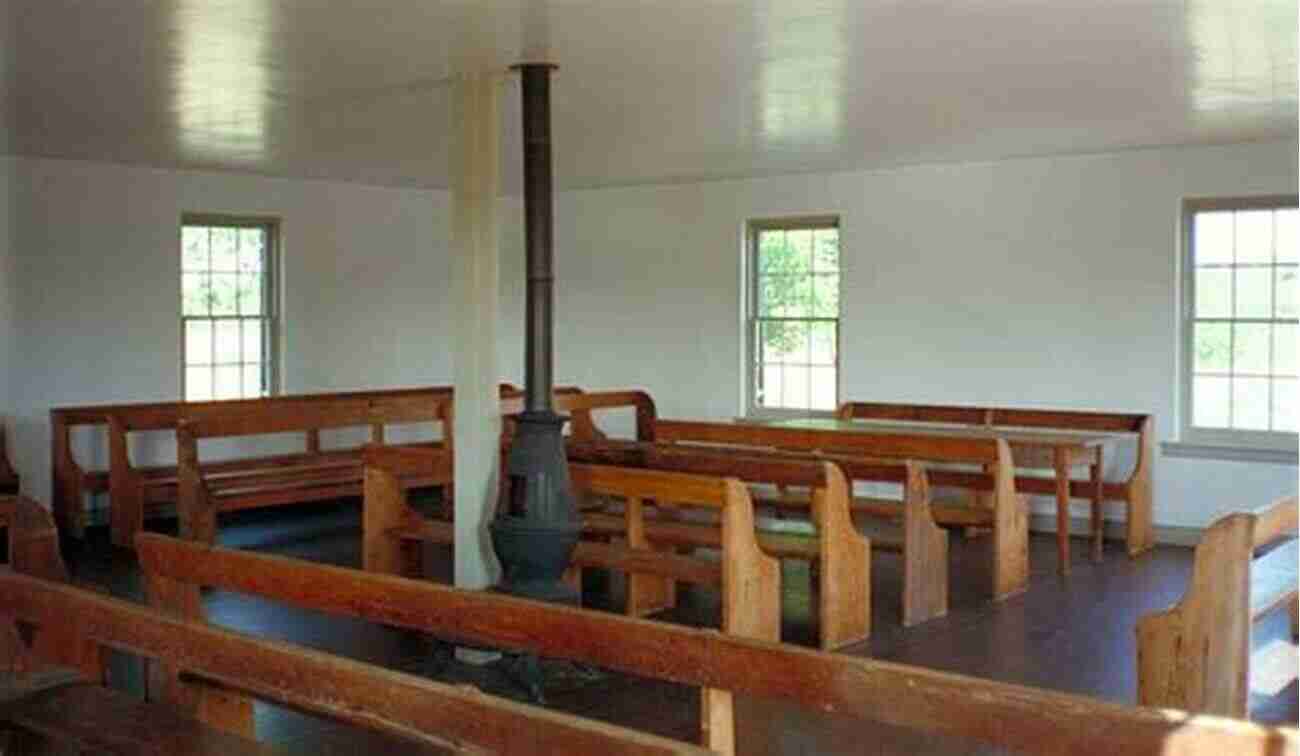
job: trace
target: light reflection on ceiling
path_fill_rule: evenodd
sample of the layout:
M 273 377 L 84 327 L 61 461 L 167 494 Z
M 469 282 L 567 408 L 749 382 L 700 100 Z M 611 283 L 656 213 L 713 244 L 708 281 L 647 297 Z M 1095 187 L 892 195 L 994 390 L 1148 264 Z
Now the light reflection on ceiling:
M 523 59 L 548 58 L 561 67 L 553 81 L 556 183 L 565 188 L 743 177 L 1189 144 L 1211 144 L 1297 138 L 1296 0 L 1053 0 L 455 0 L 370 0 L 360 3 L 288 0 L 0 0 L 0 12 L 16 42 L 4 52 L 14 73 L 0 92 L 0 127 L 11 133 L 6 151 L 30 155 L 426 187 L 448 186 L 448 142 L 455 111 L 446 83 L 468 67 L 498 69 Z M 517 87 L 503 87 L 503 160 L 518 154 Z

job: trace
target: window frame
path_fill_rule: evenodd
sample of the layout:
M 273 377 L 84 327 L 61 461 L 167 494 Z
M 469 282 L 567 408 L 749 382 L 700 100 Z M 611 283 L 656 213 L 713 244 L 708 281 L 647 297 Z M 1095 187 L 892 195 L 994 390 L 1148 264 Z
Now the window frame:
M 749 219 L 744 228 L 745 248 L 744 260 L 745 296 L 744 315 L 742 319 L 744 351 L 743 390 L 744 416 L 755 418 L 834 417 L 841 399 L 843 326 L 842 309 L 844 279 L 843 262 L 843 227 L 839 214 L 819 214 Z M 833 226 L 840 235 L 838 298 L 837 314 L 835 318 L 806 318 L 810 321 L 833 321 L 836 325 L 835 362 L 835 408 L 828 410 L 760 406 L 757 402 L 758 372 L 762 356 L 757 325 L 759 297 L 759 235 L 763 231 L 821 229 Z
M 1182 205 L 1180 240 L 1181 290 L 1179 316 L 1181 335 L 1179 351 L 1179 387 L 1178 416 L 1179 442 L 1170 449 L 1176 456 L 1194 456 L 1231 459 L 1258 459 L 1270 461 L 1279 453 L 1291 459 L 1296 454 L 1300 436 L 1298 432 L 1199 427 L 1194 424 L 1193 382 L 1195 371 L 1196 275 L 1194 232 L 1196 214 L 1201 212 L 1286 209 L 1300 206 L 1297 195 L 1275 194 L 1253 196 L 1184 198 Z M 1234 312 L 1228 322 L 1238 321 Z M 1268 322 L 1277 322 L 1275 314 Z M 1269 412 L 1274 412 L 1270 402 Z
M 281 393 L 280 315 L 282 294 L 280 284 L 281 220 L 273 216 L 220 214 L 195 212 L 184 212 L 179 223 L 176 249 L 183 254 L 184 229 L 189 226 L 249 228 L 263 229 L 266 233 L 267 239 L 263 269 L 262 305 L 265 340 L 264 368 L 265 372 L 266 397 L 275 396 Z M 181 402 L 187 402 L 186 374 L 187 370 L 186 322 L 192 319 L 214 322 L 223 318 L 219 316 L 185 316 L 183 279 L 184 267 L 182 263 L 178 276 L 179 356 L 178 366 Z M 216 399 L 192 401 L 222 401 Z

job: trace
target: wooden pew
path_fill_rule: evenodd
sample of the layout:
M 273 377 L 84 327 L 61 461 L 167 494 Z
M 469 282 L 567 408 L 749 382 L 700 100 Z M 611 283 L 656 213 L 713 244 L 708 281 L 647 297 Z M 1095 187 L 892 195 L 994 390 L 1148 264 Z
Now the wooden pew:
M 0 657 L 4 660 L 0 675 L 0 728 L 44 736 L 47 741 L 77 753 L 184 753 L 194 756 L 277 753 L 254 740 L 251 700 L 255 698 L 324 716 L 438 749 L 544 754 L 569 753 L 675 754 L 705 752 L 692 746 L 619 727 L 541 709 L 280 642 L 267 641 L 207 625 L 175 610 L 182 604 L 199 610 L 198 589 L 157 574 L 151 575 L 151 599 L 168 608 L 159 611 L 16 571 L 0 571 Z M 149 702 L 102 686 L 102 664 L 88 665 L 76 649 L 86 647 L 129 653 L 150 660 Z M 50 632 L 56 632 L 61 643 L 39 643 Z M 37 639 L 29 644 L 25 628 Z
M 337 451 L 308 451 L 285 464 L 280 456 L 265 465 L 257 457 L 205 465 L 199 461 L 198 440 L 300 432 L 313 433 L 332 428 L 371 426 L 373 438 L 381 438 L 385 423 L 441 420 L 450 404 L 450 397 L 423 395 L 380 400 L 366 399 L 272 405 L 239 414 L 225 411 L 189 412 L 176 423 L 177 454 L 177 501 L 181 536 L 211 543 L 216 537 L 217 512 L 359 496 L 363 489 L 362 447 Z M 410 487 L 439 485 L 449 481 L 417 478 L 406 481 Z M 414 444 L 411 448 L 431 448 L 439 444 Z
M 12 466 L 9 460 L 4 426 L 0 424 L 0 495 L 7 494 L 17 494 L 20 490 L 20 478 L 17 472 Z
M 85 494 L 109 493 L 112 508 L 113 458 L 129 462 L 125 436 L 112 439 L 110 420 L 116 418 L 123 432 L 174 430 L 181 417 L 220 414 L 245 415 L 287 407 L 309 408 L 319 403 L 376 401 L 382 403 L 450 397 L 452 389 L 448 386 L 278 396 L 269 398 L 188 402 L 131 403 L 52 408 L 50 412 L 53 509 L 62 533 L 79 536 L 83 525 Z M 145 505 L 176 502 L 176 465 L 164 465 L 118 468 L 117 475 L 126 487 L 117 494 L 128 498 L 128 507 L 135 507 L 134 488 L 142 478 L 145 486 Z M 89 469 L 78 460 L 74 452 L 73 431 L 79 428 L 102 429 L 110 465 L 104 469 Z M 131 523 L 138 519 L 133 511 L 115 517 L 110 508 L 110 517 L 114 517 L 114 542 L 119 546 L 131 547 Z M 319 451 L 319 433 L 304 432 L 304 453 Z M 372 430 L 372 437 L 383 439 L 383 427 Z M 516 387 L 503 383 L 502 392 L 516 392 Z M 294 455 L 286 455 L 285 463 L 292 464 Z M 230 469 L 239 469 L 236 461 Z
M 1248 714 L 1251 627 L 1254 621 L 1281 607 L 1290 609 L 1293 637 L 1296 631 L 1297 597 L 1300 587 L 1297 576 L 1297 497 L 1288 497 L 1262 510 L 1226 515 L 1207 529 L 1196 549 L 1192 577 L 1184 597 L 1170 609 L 1142 616 L 1137 625 L 1138 700 L 1140 704 L 1245 718 Z M 1255 551 L 1280 541 L 1284 542 L 1263 556 L 1254 557 Z
M 723 594 L 722 631 L 779 640 L 780 565 L 758 547 L 748 490 L 737 479 L 604 466 L 575 464 L 570 466 L 570 477 L 575 493 L 623 499 L 626 509 L 625 546 L 583 540 L 573 552 L 571 581 L 579 585 L 581 568 L 601 568 L 628 573 L 627 613 L 641 615 L 669 606 L 675 581 L 721 584 Z M 365 570 L 419 577 L 423 573 L 414 545 L 423 542 L 455 544 L 454 524 L 424 519 L 407 506 L 404 481 L 414 475 L 434 480 L 450 474 L 451 462 L 443 451 L 372 446 L 366 450 L 364 505 L 363 563 Z M 670 501 L 717 511 L 721 524 L 719 543 L 723 555 L 719 562 L 652 550 L 642 509 L 647 500 Z
M 734 475 L 748 483 L 766 487 L 752 491 L 755 505 L 812 515 L 815 536 L 791 531 L 780 522 L 759 526 L 758 545 L 771 555 L 809 561 L 814 567 L 815 592 L 819 608 L 819 642 L 823 649 L 838 648 L 864 639 L 870 635 L 871 549 L 900 552 L 903 560 L 902 620 L 905 627 L 946 614 L 948 606 L 948 535 L 934 524 L 928 509 L 929 497 L 924 468 L 915 462 L 871 465 L 857 460 L 820 462 L 808 455 L 763 453 L 752 448 L 697 448 L 607 441 L 571 443 L 568 450 L 570 461 L 636 466 L 701 474 Z M 894 513 L 902 517 L 897 525 L 873 519 L 863 537 L 850 514 L 850 483 L 856 480 L 886 480 L 904 484 L 906 501 Z M 713 546 L 717 536 L 698 524 L 656 522 L 645 526 L 650 542 L 690 546 Z M 622 528 L 622 522 L 590 515 L 585 520 L 593 532 L 613 533 Z M 773 489 L 805 488 L 801 495 L 775 495 Z
M 1126 505 L 1127 549 L 1133 557 L 1154 546 L 1152 515 L 1152 471 L 1154 463 L 1154 420 L 1151 414 L 1095 412 L 1089 411 L 855 402 L 846 402 L 839 407 L 837 414 L 841 419 L 859 419 L 964 425 L 969 426 L 1105 432 L 1134 434 L 1136 446 L 1135 465 L 1126 480 L 1103 482 L 1099 501 L 1121 501 Z M 1055 495 L 1057 491 L 1053 479 L 1020 475 L 1016 481 L 1018 491 L 1040 495 Z M 1103 524 L 1101 507 L 1094 504 L 1091 514 L 1095 553 L 1099 550 Z M 1092 500 L 1096 498 L 1087 481 L 1074 480 L 1069 483 L 1069 496 Z M 1024 460 L 1022 467 L 1052 467 L 1051 460 Z M 935 513 L 943 524 L 947 512 L 940 510 Z
M 1028 515 L 1026 501 L 1016 493 L 1010 447 L 1001 439 L 956 438 L 919 434 L 893 434 L 789 428 L 740 423 L 681 420 L 656 420 L 653 433 L 657 443 L 672 443 L 690 447 L 741 446 L 779 451 L 790 450 L 813 454 L 829 461 L 917 460 L 927 462 L 981 466 L 983 471 L 961 472 L 960 485 L 986 494 L 987 509 L 971 509 L 964 524 L 988 527 L 993 531 L 991 555 L 992 567 L 992 597 L 998 601 L 1023 591 L 1028 583 Z M 898 517 L 899 502 L 855 496 L 853 512 Z M 948 484 L 954 484 L 953 472 L 943 479 Z M 939 483 L 930 472 L 930 485 Z
M 137 549 L 143 569 L 150 575 L 188 585 L 200 585 L 252 594 L 310 609 L 428 633 L 453 641 L 535 653 L 545 657 L 578 661 L 649 678 L 790 702 L 813 711 L 965 738 L 1030 754 L 1160 753 L 1166 756 L 1292 756 L 1300 752 L 1300 735 L 1294 728 L 1267 728 L 1242 721 L 1109 703 L 1084 697 L 874 660 L 833 654 L 725 634 L 521 599 L 489 592 L 462 590 L 425 582 L 180 541 L 153 534 L 141 534 Z M 0 612 L 13 602 L 0 580 Z

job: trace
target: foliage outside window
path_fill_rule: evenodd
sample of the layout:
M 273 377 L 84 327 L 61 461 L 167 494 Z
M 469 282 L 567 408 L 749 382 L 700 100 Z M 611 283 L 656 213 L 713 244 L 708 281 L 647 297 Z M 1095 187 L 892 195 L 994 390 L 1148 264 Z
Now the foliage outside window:
M 182 386 L 185 401 L 263 397 L 274 392 L 275 338 L 274 254 L 276 245 L 276 223 L 263 220 L 208 218 L 195 216 L 185 218 L 182 224 L 181 253 Z
M 1298 320 L 1300 313 L 1300 213 L 1293 198 L 1188 201 L 1185 210 L 1187 260 L 1184 293 L 1185 332 L 1183 440 L 1199 443 L 1295 450 L 1300 422 L 1300 401 L 1297 354 Z
M 833 411 L 838 403 L 840 236 L 836 218 L 753 222 L 750 227 L 749 308 L 748 316 L 750 377 L 749 411 L 761 412 L 770 410 Z

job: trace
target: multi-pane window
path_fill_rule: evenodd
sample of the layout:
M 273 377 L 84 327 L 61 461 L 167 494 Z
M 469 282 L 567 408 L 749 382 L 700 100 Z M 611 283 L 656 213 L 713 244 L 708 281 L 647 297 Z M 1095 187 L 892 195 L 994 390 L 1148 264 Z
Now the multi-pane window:
M 182 391 L 186 401 L 261 397 L 273 393 L 274 382 L 276 331 L 275 265 L 276 227 L 274 221 L 194 217 L 183 219 L 181 244 Z
M 750 250 L 748 312 L 749 366 L 749 412 L 772 410 L 833 411 L 838 403 L 840 236 L 837 218 L 817 218 L 752 222 L 749 231 Z
M 1184 441 L 1295 450 L 1300 418 L 1297 351 L 1298 321 L 1300 314 L 1300 215 L 1294 197 L 1187 201 L 1185 208 L 1187 250 L 1184 309 L 1186 340 L 1184 366 Z

